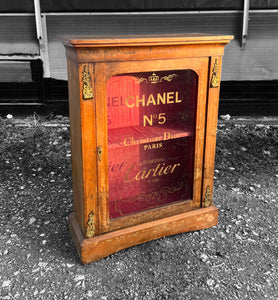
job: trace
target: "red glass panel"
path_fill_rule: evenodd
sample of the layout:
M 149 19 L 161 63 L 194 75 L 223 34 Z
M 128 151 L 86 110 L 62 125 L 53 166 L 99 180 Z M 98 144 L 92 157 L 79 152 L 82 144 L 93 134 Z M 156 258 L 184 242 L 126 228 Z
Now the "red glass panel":
M 109 209 L 111 219 L 151 209 L 179 201 L 192 200 L 195 121 L 198 78 L 195 72 L 191 70 L 177 70 L 164 72 L 122 74 L 110 78 L 107 84 L 108 151 Z

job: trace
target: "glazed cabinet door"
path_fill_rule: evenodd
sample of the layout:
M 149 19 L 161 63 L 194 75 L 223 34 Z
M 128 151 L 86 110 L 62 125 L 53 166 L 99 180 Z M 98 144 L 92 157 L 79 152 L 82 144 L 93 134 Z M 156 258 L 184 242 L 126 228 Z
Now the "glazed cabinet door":
M 98 156 L 97 160 L 99 229 L 101 233 L 150 221 L 192 210 L 201 206 L 203 166 L 203 159 L 207 97 L 207 85 L 209 58 L 184 59 L 132 62 L 102 63 L 96 64 L 96 121 L 97 142 Z

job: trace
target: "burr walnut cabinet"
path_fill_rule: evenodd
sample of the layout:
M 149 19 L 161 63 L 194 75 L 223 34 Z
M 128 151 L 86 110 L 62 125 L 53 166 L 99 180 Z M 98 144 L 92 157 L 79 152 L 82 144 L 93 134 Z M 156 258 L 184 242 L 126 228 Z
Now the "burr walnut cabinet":
M 215 36 L 199 34 L 176 34 L 174 35 L 94 36 L 64 38 L 68 67 L 73 187 L 73 198 L 74 210 L 69 217 L 69 226 L 72 237 L 83 264 L 98 260 L 122 249 L 168 235 L 207 228 L 216 225 L 218 221 L 218 209 L 212 204 L 213 180 L 219 91 L 222 59 L 224 47 L 233 37 L 229 36 Z

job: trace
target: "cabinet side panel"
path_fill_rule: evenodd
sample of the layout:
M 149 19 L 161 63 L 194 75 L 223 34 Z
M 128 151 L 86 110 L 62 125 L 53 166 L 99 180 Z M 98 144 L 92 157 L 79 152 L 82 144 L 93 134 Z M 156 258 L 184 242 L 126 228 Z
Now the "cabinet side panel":
M 71 141 L 72 172 L 73 188 L 73 205 L 76 216 L 83 233 L 83 235 L 85 230 L 84 225 L 84 214 L 83 191 L 83 179 L 82 156 L 82 149 L 81 126 L 80 101 L 79 77 L 78 64 L 69 60 L 68 61 L 68 70 L 69 92 L 69 105 L 70 119 Z

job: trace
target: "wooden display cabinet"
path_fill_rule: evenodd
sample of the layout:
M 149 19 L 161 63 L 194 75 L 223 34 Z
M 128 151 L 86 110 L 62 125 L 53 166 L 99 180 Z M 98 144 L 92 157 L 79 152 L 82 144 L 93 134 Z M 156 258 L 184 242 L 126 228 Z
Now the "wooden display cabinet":
M 218 221 L 218 210 L 212 203 L 215 148 L 221 66 L 224 47 L 233 37 L 229 36 L 215 36 L 199 34 L 177 34 L 173 35 L 99 36 L 65 38 L 63 42 L 66 48 L 68 67 L 72 158 L 73 196 L 74 211 L 69 218 L 69 226 L 72 237 L 83 264 L 98 260 L 122 249 L 168 235 L 207 228 L 216 225 Z

